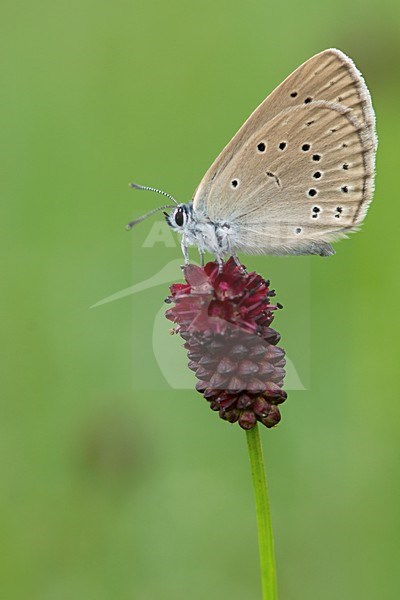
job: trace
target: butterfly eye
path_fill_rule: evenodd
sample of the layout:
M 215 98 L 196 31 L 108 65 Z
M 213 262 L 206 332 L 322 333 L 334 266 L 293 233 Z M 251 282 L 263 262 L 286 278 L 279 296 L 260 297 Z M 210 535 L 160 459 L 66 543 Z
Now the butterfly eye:
M 183 226 L 185 219 L 185 217 L 184 212 L 182 208 L 178 208 L 175 213 L 174 216 L 174 218 L 176 225 L 180 227 Z

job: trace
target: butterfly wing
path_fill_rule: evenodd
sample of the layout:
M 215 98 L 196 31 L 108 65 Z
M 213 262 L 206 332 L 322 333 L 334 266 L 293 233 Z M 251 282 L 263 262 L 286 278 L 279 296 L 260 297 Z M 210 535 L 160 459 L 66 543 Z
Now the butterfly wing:
M 194 210 L 206 214 L 213 222 L 224 221 L 232 226 L 232 249 L 253 253 L 313 252 L 322 244 L 340 238 L 360 224 L 365 215 L 372 196 L 376 144 L 375 121 L 369 92 L 360 74 L 350 59 L 339 51 L 331 49 L 318 54 L 299 67 L 257 108 L 211 166 L 198 187 L 193 200 Z

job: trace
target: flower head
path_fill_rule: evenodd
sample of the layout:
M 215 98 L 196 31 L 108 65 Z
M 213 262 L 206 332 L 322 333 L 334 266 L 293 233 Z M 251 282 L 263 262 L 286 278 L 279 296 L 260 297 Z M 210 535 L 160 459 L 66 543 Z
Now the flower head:
M 217 262 L 210 262 L 203 268 L 193 265 L 184 266 L 185 283 L 171 285 L 171 294 L 166 301 L 174 304 L 166 313 L 167 318 L 177 324 L 175 331 L 185 340 L 184 346 L 188 352 L 189 368 L 194 371 L 199 380 L 195 388 L 203 394 L 213 410 L 218 411 L 221 418 L 233 423 L 237 421 L 243 429 L 251 429 L 258 421 L 271 428 L 281 420 L 278 405 L 288 397 L 283 390 L 285 355 L 284 350 L 276 346 L 280 338 L 279 334 L 270 327 L 274 317 L 274 312 L 280 305 L 271 305 L 270 300 L 276 293 L 268 287 L 270 283 L 254 272 L 248 273 L 231 258 L 219 269 Z

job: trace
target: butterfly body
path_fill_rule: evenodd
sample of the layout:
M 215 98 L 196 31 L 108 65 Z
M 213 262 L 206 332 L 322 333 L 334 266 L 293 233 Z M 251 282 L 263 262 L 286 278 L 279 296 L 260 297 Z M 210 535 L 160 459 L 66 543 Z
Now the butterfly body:
M 170 214 L 166 214 L 166 221 L 171 228 L 182 235 L 182 249 L 186 262 L 189 262 L 188 246 L 197 246 L 202 259 L 206 251 L 213 254 L 220 263 L 227 256 L 232 255 L 236 256 L 239 251 L 248 254 L 317 254 L 321 256 L 329 256 L 335 252 L 327 242 L 303 243 L 299 242 L 293 246 L 285 245 L 284 241 L 273 239 L 267 248 L 265 238 L 261 240 L 263 244 L 259 246 L 254 235 L 248 238 L 245 230 L 241 231 L 242 224 L 224 221 L 212 222 L 206 215 L 194 210 L 193 203 L 178 205 Z
M 373 195 L 376 147 L 375 118 L 370 95 L 364 80 L 351 59 L 337 49 L 328 49 L 312 57 L 292 73 L 261 103 L 219 155 L 201 180 L 191 203 L 178 205 L 167 218 L 168 224 L 182 235 L 182 249 L 188 262 L 187 246 L 196 245 L 203 256 L 205 251 L 213 253 L 220 262 L 227 255 L 239 252 L 251 254 L 314 254 L 328 256 L 334 253 L 330 244 L 358 230 L 365 216 Z
M 233 230 L 229 223 L 223 222 L 212 222 L 205 214 L 195 211 L 192 203 L 181 204 L 169 214 L 166 214 L 166 220 L 172 229 L 182 235 L 182 248 L 186 263 L 189 260 L 187 247 L 196 245 L 202 258 L 206 251 L 214 254 L 220 263 L 224 257 L 235 252 Z

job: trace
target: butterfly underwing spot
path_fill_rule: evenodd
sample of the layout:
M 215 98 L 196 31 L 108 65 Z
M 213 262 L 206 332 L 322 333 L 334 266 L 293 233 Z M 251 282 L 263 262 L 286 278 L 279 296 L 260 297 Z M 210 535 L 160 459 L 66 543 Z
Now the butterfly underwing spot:
M 281 142 L 279 145 L 279 149 L 282 151 L 286 148 L 287 144 L 286 142 Z
M 299 92 L 294 91 L 292 92 L 291 92 L 290 96 L 293 98 L 297 97 L 298 93 Z
M 295 233 L 298 234 L 300 234 L 302 230 L 300 229 L 302 228 L 298 227 L 295 229 Z
M 317 162 L 320 161 L 321 157 L 322 156 L 318 154 L 314 154 L 312 157 L 312 160 Z
M 321 178 L 322 174 L 320 171 L 316 171 L 313 175 L 314 180 L 315 179 L 317 179 Z
M 337 213 L 336 211 L 335 218 L 340 218 L 341 214 L 343 210 L 342 207 L 338 206 L 336 209 Z
M 306 126 L 312 126 L 310 125 L 314 124 L 314 120 L 309 120 L 311 121 L 306 122 Z
M 304 103 L 307 104 L 311 102 L 312 100 L 312 98 L 311 97 L 307 97 L 306 99 L 305 97 Z
M 314 206 L 312 209 L 313 215 L 312 213 L 312 218 L 318 218 L 318 213 L 320 212 L 320 208 L 318 206 Z
M 348 144 L 347 143 L 343 143 L 342 146 L 342 148 L 347 148 L 348 146 Z
M 348 186 L 343 186 L 342 185 L 341 190 L 343 193 L 348 193 L 349 189 L 348 191 Z
M 338 96 L 337 99 L 338 102 L 342 102 L 343 101 L 343 97 L 342 96 Z
M 303 152 L 309 151 L 311 146 L 309 145 L 311 144 L 305 143 L 307 144 L 303 144 L 301 148 Z
M 317 194 L 318 193 L 316 189 L 312 188 L 308 190 L 308 195 L 311 197 L 315 197 Z
M 281 183 L 279 177 L 272 172 L 270 171 L 269 171 L 266 173 L 268 177 L 273 178 L 274 178 L 276 183 L 279 188 L 281 187 Z
M 347 170 L 349 169 L 349 164 L 346 163 L 342 165 L 342 169 Z
M 264 142 L 260 142 L 257 146 L 257 150 L 261 153 L 264 153 L 266 149 L 266 144 Z
M 237 188 L 239 184 L 239 180 L 237 179 L 233 179 L 231 182 L 231 187 L 235 189 L 236 188 Z

